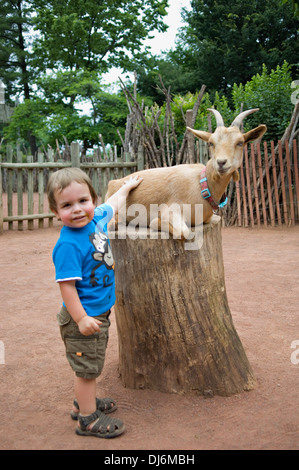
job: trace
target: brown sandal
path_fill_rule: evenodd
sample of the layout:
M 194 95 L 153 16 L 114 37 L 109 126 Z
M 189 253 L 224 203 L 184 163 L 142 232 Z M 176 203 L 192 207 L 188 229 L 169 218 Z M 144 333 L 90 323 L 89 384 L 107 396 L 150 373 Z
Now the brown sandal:
M 118 436 L 122 434 L 125 430 L 125 426 L 123 422 L 119 419 L 111 418 L 107 416 L 99 410 L 97 410 L 90 415 L 86 416 L 78 415 L 79 426 L 77 426 L 76 430 L 76 434 L 83 436 L 92 436 L 102 438 L 113 438 Z M 93 421 L 94 423 L 90 428 L 89 426 Z
M 117 406 L 115 401 L 111 398 L 104 398 L 102 399 L 96 398 L 96 409 L 99 410 L 105 414 L 109 414 L 117 410 Z M 79 411 L 78 412 L 76 412 L 72 410 L 70 413 L 72 419 L 74 420 L 78 420 Z M 78 410 L 80 411 L 78 402 L 75 398 L 73 404 Z

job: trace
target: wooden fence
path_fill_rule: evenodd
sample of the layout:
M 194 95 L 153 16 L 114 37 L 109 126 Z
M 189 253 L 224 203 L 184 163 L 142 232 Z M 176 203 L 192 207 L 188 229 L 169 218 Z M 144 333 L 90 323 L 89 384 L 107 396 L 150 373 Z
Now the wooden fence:
M 138 153 L 134 161 L 130 161 L 132 156 L 127 153 L 120 160 L 113 154 L 95 152 L 91 157 L 80 158 L 80 147 L 78 143 L 72 143 L 70 147 L 70 157 L 68 161 L 63 160 L 54 161 L 54 152 L 50 149 L 45 156 L 43 152 L 38 153 L 37 161 L 33 163 L 33 156 L 28 156 L 24 164 L 22 152 L 17 151 L 15 157 L 11 148 L 7 149 L 6 161 L 0 157 L 0 234 L 7 227 L 10 231 L 17 225 L 18 230 L 22 230 L 26 227 L 25 220 L 30 231 L 34 228 L 34 221 L 38 221 L 38 227 L 42 228 L 47 219 L 49 227 L 53 225 L 54 214 L 49 210 L 47 198 L 45 193 L 49 175 L 56 169 L 71 167 L 79 167 L 89 174 L 100 201 L 104 200 L 109 180 L 119 178 L 144 167 L 142 148 Z
M 81 168 L 88 173 L 101 200 L 104 200 L 109 180 L 124 176 L 130 172 L 144 168 L 143 153 L 141 147 L 133 162 L 131 155 L 126 153 L 121 161 L 114 155 L 100 155 L 96 153 L 91 157 L 80 158 L 80 145 L 72 142 L 70 150 L 70 161 L 54 161 L 53 151 L 48 151 L 46 158 L 43 153 L 39 153 L 37 161 L 33 162 L 31 156 L 24 164 L 21 152 L 17 152 L 15 160 L 9 148 L 4 162 L 0 160 L 0 234 L 5 229 L 11 230 L 16 226 L 20 231 L 27 227 L 30 231 L 36 226 L 42 228 L 46 219 L 49 226 L 53 225 L 54 214 L 49 210 L 45 190 L 49 174 L 56 169 L 73 166 Z M 292 226 L 299 222 L 299 194 L 297 141 L 295 139 L 290 146 L 287 141 L 284 147 L 279 140 L 277 147 L 273 142 L 265 142 L 261 145 L 249 145 L 245 148 L 243 163 L 239 171 L 241 180 L 236 184 L 231 182 L 227 190 L 229 202 L 225 209 L 221 210 L 223 225 L 229 226 L 234 225 L 246 227 Z M 206 163 L 207 154 L 205 150 L 196 143 L 194 162 Z
M 287 140 L 284 146 L 280 140 L 276 147 L 274 142 L 248 145 L 245 149 L 243 163 L 239 171 L 240 175 L 240 182 L 230 184 L 228 190 L 229 201 L 227 208 L 223 210 L 223 220 L 225 225 L 234 225 L 247 227 L 276 226 L 293 226 L 299 222 L 299 193 L 297 140 L 293 140 L 291 147 Z

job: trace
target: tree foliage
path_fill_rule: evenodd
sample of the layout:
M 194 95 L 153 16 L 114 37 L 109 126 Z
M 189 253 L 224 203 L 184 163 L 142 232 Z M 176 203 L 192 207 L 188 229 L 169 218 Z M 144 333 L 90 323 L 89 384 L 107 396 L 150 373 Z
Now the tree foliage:
M 262 1 L 240 0 L 229 2 L 222 0 L 215 2 L 211 0 L 191 0 L 192 10 L 183 13 L 188 26 L 181 34 L 181 47 L 191 49 L 193 58 L 194 71 L 199 83 L 205 83 L 210 90 L 225 91 L 235 83 L 245 83 L 254 75 L 259 72 L 263 63 L 270 69 L 283 64 L 285 59 L 292 67 L 298 63 L 299 50 L 298 31 L 298 21 L 294 17 L 290 5 L 282 5 L 280 0 L 266 0 Z
M 292 3 L 293 10 L 294 16 L 299 17 L 299 1 L 297 0 L 281 0 L 282 2 L 282 4 L 291 3 Z
M 29 2 L 19 1 L 0 0 L 0 77 L 6 85 L 8 102 L 11 102 L 10 98 L 21 90 L 24 98 L 29 100 L 30 96 L 30 83 L 32 80 L 32 75 L 33 71 L 30 71 L 30 50 L 29 52 L 30 40 L 29 32 L 31 25 L 31 12 Z
M 76 109 L 76 103 L 80 100 L 89 99 L 93 105 L 93 100 L 98 92 L 102 74 L 114 66 L 120 67 L 126 70 L 132 70 L 132 56 L 142 57 L 142 42 L 155 30 L 162 32 L 168 28 L 163 21 L 169 0 L 69 0 L 65 1 L 57 0 L 0 0 L 0 48 L 0 78 L 6 83 L 8 97 L 17 94 L 25 99 L 21 110 L 17 113 L 26 116 L 30 106 L 27 100 L 39 101 L 41 105 L 40 115 L 47 109 L 47 122 L 55 122 L 63 128 L 77 129 L 83 123 L 82 134 L 85 134 L 87 124 L 92 124 L 93 120 L 86 116 L 83 120 Z M 33 120 L 27 119 L 28 130 L 36 141 L 41 133 L 33 128 Z M 13 122 L 6 134 L 12 136 Z M 23 138 L 22 131 L 23 124 L 17 127 Z M 90 142 L 94 137 L 94 129 L 91 130 Z M 54 119 L 55 112 L 63 113 Z M 33 153 L 36 148 L 35 142 L 31 147 Z M 66 127 L 66 115 L 70 121 Z M 92 114 L 97 115 L 94 105 Z
M 122 92 L 112 93 L 103 84 L 101 76 L 113 66 L 129 71 L 137 70 L 137 89 L 141 99 L 151 106 L 152 102 L 161 107 L 161 120 L 163 116 L 164 93 L 160 90 L 160 75 L 173 96 L 172 106 L 178 133 L 183 135 L 185 128 L 183 113 L 194 105 L 198 92 L 204 83 L 207 87 L 198 115 L 196 126 L 203 129 L 207 128 L 207 108 L 213 106 L 219 109 L 228 125 L 240 108 L 260 107 L 260 112 L 250 117 L 246 123 L 265 122 L 268 126 L 268 138 L 280 138 L 288 122 L 292 109 L 290 83 L 298 78 L 299 43 L 298 38 L 298 20 L 294 7 L 298 2 L 291 0 L 270 0 L 260 1 L 238 0 L 232 3 L 221 0 L 191 0 L 191 10 L 183 10 L 185 26 L 181 28 L 175 49 L 154 58 L 142 45 L 144 39 L 153 35 L 153 31 L 165 31 L 164 17 L 167 11 L 168 0 L 68 0 L 63 2 L 56 0 L 0 0 L 0 78 L 6 85 L 6 97 L 10 105 L 15 95 L 23 96 L 23 103 L 16 108 L 10 123 L 5 129 L 5 137 L 10 140 L 23 139 L 24 145 L 30 143 L 32 153 L 40 145 L 55 145 L 56 139 L 81 140 L 86 148 L 98 142 L 99 133 L 103 134 L 105 142 L 120 143 L 119 132 L 124 133 L 128 109 Z M 90 103 L 91 113 L 82 113 L 79 107 L 85 100 Z
M 231 99 L 228 99 L 226 95 L 222 93 L 209 94 L 208 92 L 204 94 L 195 124 L 196 129 L 209 130 L 208 117 L 210 114 L 207 109 L 213 107 L 219 111 L 223 117 L 225 124 L 229 126 L 237 114 L 243 109 L 259 108 L 259 112 L 253 114 L 244 121 L 244 130 L 246 131 L 264 122 L 267 126 L 267 132 L 265 136 L 268 140 L 276 140 L 281 138 L 290 120 L 293 107 L 290 97 L 292 93 L 292 81 L 290 67 L 285 61 L 282 67 L 278 66 L 274 69 L 268 71 L 265 65 L 262 66 L 261 72 L 253 76 L 245 85 L 234 83 Z M 175 128 L 179 135 L 183 135 L 185 131 L 186 125 L 184 118 L 187 110 L 193 108 L 198 96 L 198 92 L 194 93 L 189 92 L 185 95 L 179 94 L 174 95 L 171 106 L 175 122 Z M 160 116 L 160 124 L 163 128 L 163 121 L 165 113 L 165 105 L 163 104 Z M 212 129 L 216 127 L 215 117 L 211 115 L 211 119 Z
M 298 74 L 299 41 L 298 34 L 299 22 L 293 13 L 292 7 L 290 3 L 283 5 L 281 0 L 266 0 L 262 1 L 242 0 L 236 0 L 232 3 L 225 0 L 191 0 L 191 10 L 183 10 L 183 17 L 186 25 L 181 28 L 175 48 L 164 57 L 156 61 L 149 69 L 145 65 L 142 75 L 139 91 L 144 93 L 145 89 L 141 88 L 144 83 L 153 90 L 158 82 L 158 74 L 162 75 L 166 87 L 171 86 L 175 93 L 185 93 L 187 86 L 187 91 L 196 92 L 204 82 L 210 93 L 222 92 L 229 96 L 234 83 L 240 83 L 245 84 L 254 75 L 261 72 L 262 63 L 270 70 L 282 65 L 285 60 L 290 64 L 293 79 L 297 78 Z M 164 75 L 161 71 L 168 71 Z
M 33 20 L 35 29 L 38 33 L 38 40 L 34 42 L 33 48 L 37 66 L 41 69 L 56 69 L 97 71 L 101 73 L 106 72 L 110 67 L 115 66 L 130 70 L 132 55 L 140 51 L 143 40 L 149 36 L 152 30 L 165 31 L 167 27 L 162 20 L 166 13 L 167 0 L 136 0 L 132 1 L 124 0 L 74 0 L 61 2 L 61 0 L 34 0 L 36 15 Z
M 267 132 L 266 136 L 268 140 L 277 139 L 281 138 L 288 123 L 291 117 L 293 106 L 290 98 L 292 93 L 292 81 L 290 67 L 285 61 L 282 66 L 278 66 L 274 69 L 268 71 L 264 64 L 262 68 L 262 72 L 255 75 L 245 85 L 241 84 L 240 85 L 234 84 L 232 95 L 235 109 L 240 109 L 241 105 L 246 109 L 257 107 L 259 108 L 259 112 L 252 116 L 250 121 L 251 125 L 256 126 L 263 122 L 267 123 Z M 245 122 L 245 130 L 248 130 L 248 124 Z

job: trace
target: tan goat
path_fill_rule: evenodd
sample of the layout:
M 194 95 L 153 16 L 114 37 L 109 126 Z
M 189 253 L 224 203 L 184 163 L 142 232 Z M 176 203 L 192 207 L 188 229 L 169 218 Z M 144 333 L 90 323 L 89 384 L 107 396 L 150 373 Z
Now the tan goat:
M 224 125 L 223 118 L 219 112 L 213 109 L 209 109 L 216 117 L 217 127 L 214 133 L 186 128 L 195 135 L 208 143 L 210 158 L 206 166 L 199 164 L 184 164 L 171 167 L 156 168 L 140 171 L 121 179 L 109 181 L 106 199 L 113 194 L 131 177 L 137 175 L 143 178 L 141 184 L 130 193 L 126 203 L 127 210 L 126 217 L 126 222 L 133 220 L 136 215 L 128 215 L 129 207 L 133 205 L 140 205 L 146 209 L 146 224 L 152 228 L 165 230 L 165 223 L 170 233 L 177 238 L 188 238 L 190 231 L 190 227 L 195 225 L 197 221 L 195 210 L 196 205 L 203 205 L 203 223 L 209 223 L 214 211 L 219 207 L 225 198 L 225 190 L 231 178 L 237 182 L 239 178 L 238 169 L 242 163 L 244 146 L 249 142 L 261 138 L 266 131 L 266 125 L 261 125 L 243 134 L 239 128 L 244 118 L 259 109 L 248 110 L 239 114 L 227 129 Z M 153 219 L 151 209 L 154 205 L 160 209 Z M 187 218 L 184 214 L 183 205 L 189 205 L 190 209 Z

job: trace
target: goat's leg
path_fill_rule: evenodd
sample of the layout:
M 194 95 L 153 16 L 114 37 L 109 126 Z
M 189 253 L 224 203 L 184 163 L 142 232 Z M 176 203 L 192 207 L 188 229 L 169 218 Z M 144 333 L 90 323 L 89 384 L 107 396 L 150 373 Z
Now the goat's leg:
M 162 218 L 160 217 L 155 217 L 157 218 L 153 218 L 150 223 L 149 226 L 152 230 L 157 232 L 159 231 L 161 232 L 172 233 L 169 229 L 169 220 L 160 219 Z
M 156 217 L 158 218 L 153 219 L 150 224 L 150 228 L 155 231 L 165 232 L 166 234 L 170 234 L 174 237 L 172 238 L 181 239 L 185 239 L 188 237 L 189 231 L 188 227 L 186 225 L 182 231 L 182 227 L 178 224 L 177 223 L 173 225 L 169 220 L 168 218 L 166 219 L 161 219 L 160 217 Z
M 153 218 L 150 223 L 150 229 L 157 231 L 162 231 L 171 234 L 173 238 L 180 239 L 187 239 L 189 235 L 190 230 L 183 219 L 180 210 L 176 211 L 172 210 L 165 210 L 160 212 L 160 216 Z
M 211 220 L 213 216 L 213 212 L 211 216 L 206 218 L 206 221 L 205 219 L 203 223 L 206 224 L 210 223 Z
M 169 217 L 169 230 L 171 234 L 172 234 L 174 238 L 183 239 L 187 239 L 189 235 L 190 231 L 190 230 L 183 219 L 181 213 L 179 212 L 172 212 Z
M 179 210 L 173 211 L 175 210 L 166 210 L 161 212 L 161 218 L 159 223 L 160 229 L 169 233 L 174 237 L 172 238 L 181 239 L 187 239 L 189 235 L 190 230 L 186 224 L 182 217 L 181 211 Z
M 159 217 L 155 217 L 157 218 L 153 218 L 150 223 L 149 226 L 152 230 L 156 231 L 160 231 L 162 230 L 161 225 L 161 218 Z

